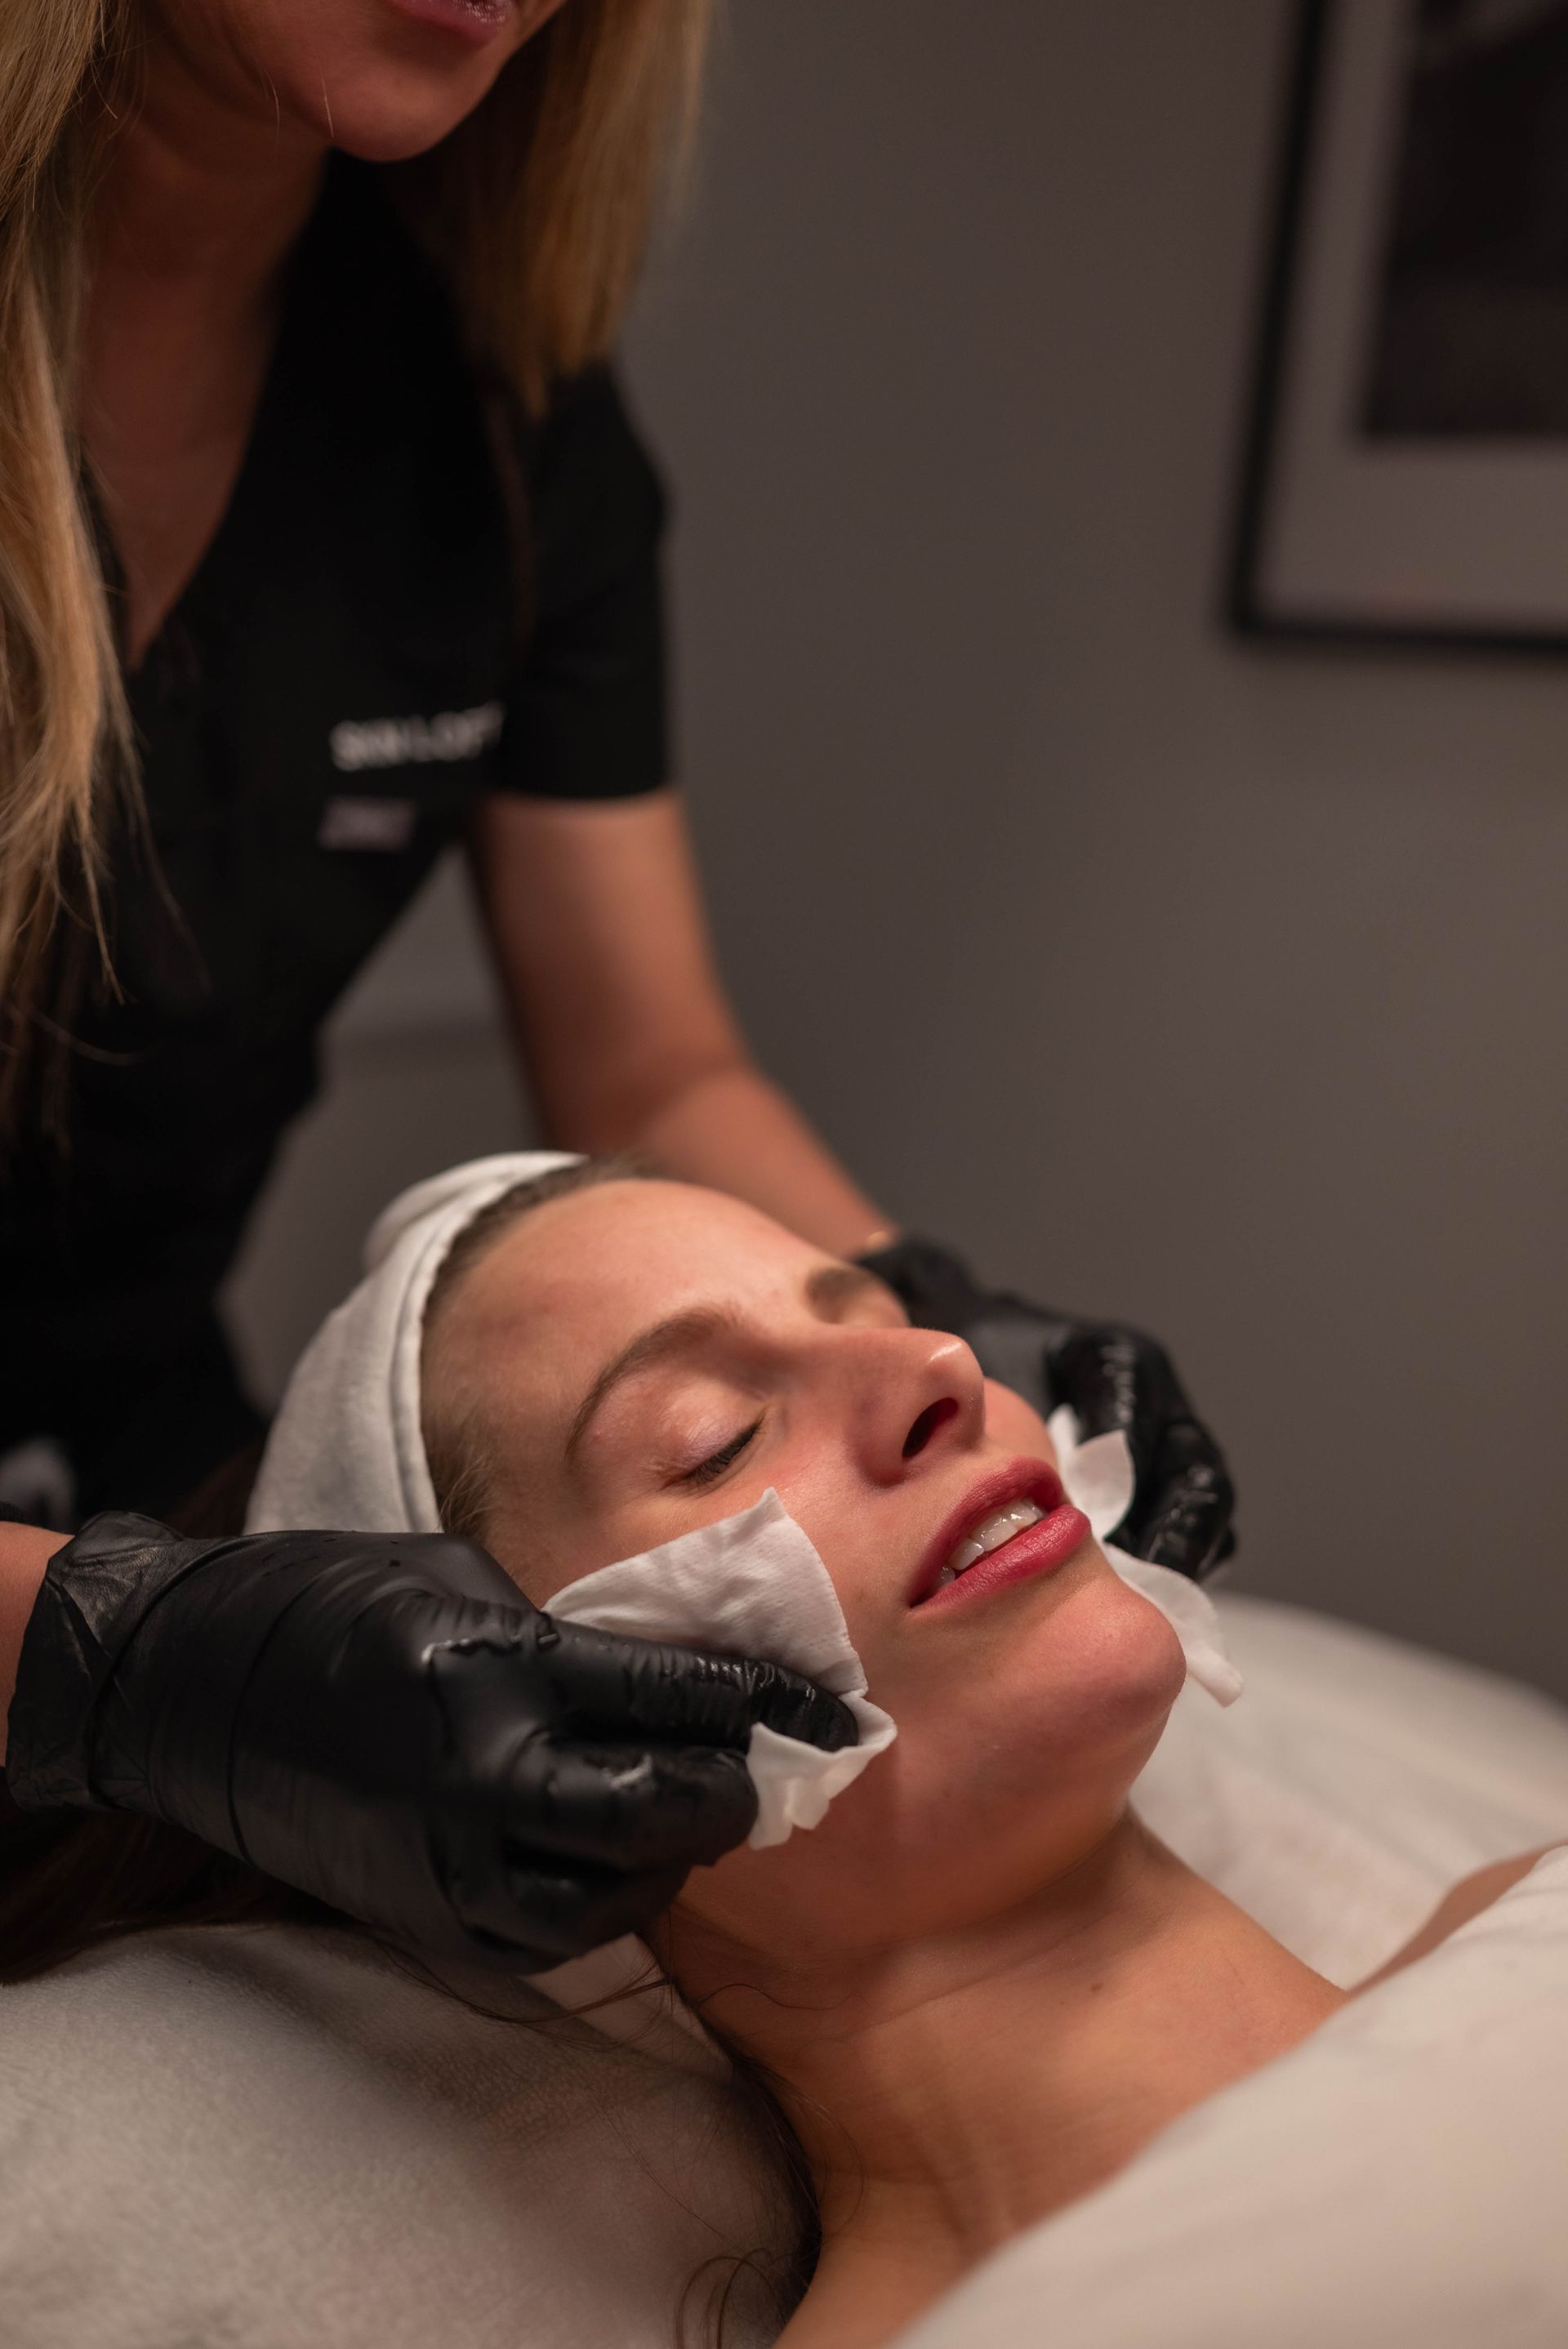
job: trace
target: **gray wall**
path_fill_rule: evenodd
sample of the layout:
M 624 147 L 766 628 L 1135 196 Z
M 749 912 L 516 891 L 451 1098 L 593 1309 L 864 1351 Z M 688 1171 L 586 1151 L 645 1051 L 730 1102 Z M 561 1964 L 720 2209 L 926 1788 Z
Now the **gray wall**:
M 1165 1334 L 1231 1450 L 1243 1499 L 1237 1583 L 1452 1650 L 1568 1692 L 1563 1268 L 1568 669 L 1501 661 L 1264 653 L 1229 642 L 1212 618 L 1270 173 L 1286 0 L 735 0 L 703 167 L 685 238 L 657 273 L 632 347 L 634 390 L 680 493 L 676 560 L 686 770 L 728 973 L 759 1050 L 896 1215 L 966 1244 L 988 1271 L 1054 1300 L 1140 1319 Z M 349 1271 L 356 1229 L 399 1179 L 522 1130 L 453 888 L 358 995 L 335 1050 L 335 1087 L 270 1200 L 237 1292 L 253 1360 L 268 1381 Z

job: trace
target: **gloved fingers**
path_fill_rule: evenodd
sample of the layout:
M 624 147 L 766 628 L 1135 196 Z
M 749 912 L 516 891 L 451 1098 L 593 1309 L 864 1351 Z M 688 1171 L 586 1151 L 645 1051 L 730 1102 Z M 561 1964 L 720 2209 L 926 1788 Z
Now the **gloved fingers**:
M 680 1866 L 632 1872 L 611 1868 L 561 1869 L 546 1856 L 519 1847 L 499 1851 L 493 1845 L 482 1862 L 454 1873 L 450 1889 L 469 1954 L 525 1973 L 546 1971 L 630 1933 L 644 1932 L 676 1899 L 689 1870 Z
M 520 1753 L 510 1785 L 498 1789 L 500 1833 L 534 1850 L 620 1869 L 645 1870 L 709 1863 L 745 1840 L 756 1820 L 758 1798 L 741 1754 L 714 1748 L 556 1742 L 534 1738 Z
M 881 1248 L 863 1253 L 855 1260 L 883 1281 L 901 1299 L 913 1325 L 965 1334 L 975 1313 L 985 1301 L 985 1292 L 977 1286 L 968 1266 L 955 1253 L 937 1244 L 911 1235 Z
M 1116 1429 L 1126 1433 L 1132 1441 L 1150 1379 L 1150 1357 L 1160 1350 L 1134 1331 L 1112 1326 L 1083 1325 L 1049 1350 L 1047 1360 L 1049 1408 L 1069 1403 L 1078 1419 L 1084 1442 Z
M 967 1340 L 986 1375 L 1016 1390 L 1047 1415 L 1061 1403 L 1071 1405 L 1085 1442 L 1116 1430 L 1127 1437 L 1135 1476 L 1135 1501 L 1113 1540 L 1146 1557 L 1200 1579 L 1234 1549 L 1229 1524 L 1233 1495 L 1222 1454 L 1195 1414 L 1164 1349 L 1140 1331 L 1117 1325 L 1087 1323 L 1047 1312 L 1017 1297 L 980 1288 L 961 1259 L 936 1245 L 908 1237 L 861 1259 L 899 1292 L 916 1324 L 950 1328 Z
M 853 1718 L 840 1701 L 785 1667 L 752 1659 L 711 1654 L 668 1643 L 626 1638 L 548 1619 L 539 1647 L 549 1664 L 552 1691 L 576 1723 L 622 1738 L 637 1735 L 743 1752 L 757 1721 L 832 1751 L 858 1741 Z
M 1233 1488 L 1218 1445 L 1194 1413 L 1162 1347 L 1136 1330 L 1090 1324 L 1052 1350 L 1047 1366 L 1053 1399 L 1071 1404 L 1086 1440 L 1116 1428 L 1128 1438 L 1136 1479 L 1133 1504 L 1110 1539 L 1139 1557 L 1201 1579 L 1235 1548 L 1229 1525 L 1234 1505 Z
M 859 1744 L 859 1729 L 853 1715 L 841 1701 L 787 1667 L 750 1658 L 708 1658 L 732 1674 L 751 1723 L 761 1723 L 783 1735 L 810 1744 L 830 1754 Z
M 1134 1554 L 1202 1581 L 1235 1547 L 1230 1524 L 1234 1504 L 1233 1487 L 1218 1448 L 1202 1423 L 1189 1417 L 1165 1429 L 1152 1474 L 1140 1483 L 1128 1516 L 1110 1538 Z
M 1153 1563 L 1168 1567 L 1201 1583 L 1223 1559 L 1234 1554 L 1235 1538 L 1229 1522 L 1233 1505 L 1233 1491 L 1225 1472 L 1197 1464 L 1161 1495 L 1138 1553 Z

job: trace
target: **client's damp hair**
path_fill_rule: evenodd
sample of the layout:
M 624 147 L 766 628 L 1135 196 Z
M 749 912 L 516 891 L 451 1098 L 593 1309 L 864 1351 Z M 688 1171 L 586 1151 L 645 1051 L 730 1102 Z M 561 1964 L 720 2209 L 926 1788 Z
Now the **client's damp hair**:
M 21 1811 L 0 1778 L 0 1984 L 23 1983 L 117 1939 L 145 1931 L 207 1926 L 284 1924 L 335 1927 L 379 1940 L 369 1928 L 178 1828 L 123 1812 Z M 796 2248 L 780 2274 L 777 2259 L 763 2251 L 710 2259 L 690 2280 L 676 2315 L 674 2349 L 726 2349 L 735 2286 L 748 2272 L 777 2296 L 780 2326 L 806 2290 L 820 2251 L 820 2217 L 804 2151 L 764 2073 L 726 2041 L 738 2094 L 780 2169 L 787 2199 L 786 2230 Z M 426 1307 L 426 1339 L 465 1278 L 522 1216 L 556 1199 L 612 1181 L 656 1179 L 656 1170 L 629 1156 L 579 1159 L 508 1190 L 461 1231 L 438 1269 Z M 443 1530 L 482 1541 L 490 1485 L 476 1418 L 462 1409 L 444 1410 L 438 1396 L 423 1413 L 426 1448 Z M 260 1453 L 254 1451 L 208 1485 L 170 1519 L 177 1531 L 213 1540 L 239 1534 Z M 593 2012 L 586 2006 L 539 2023 L 497 2015 L 521 2027 L 540 2028 Z M 420 1968 L 422 1978 L 451 1996 L 449 1986 Z M 651 1960 L 647 1988 L 664 1980 Z

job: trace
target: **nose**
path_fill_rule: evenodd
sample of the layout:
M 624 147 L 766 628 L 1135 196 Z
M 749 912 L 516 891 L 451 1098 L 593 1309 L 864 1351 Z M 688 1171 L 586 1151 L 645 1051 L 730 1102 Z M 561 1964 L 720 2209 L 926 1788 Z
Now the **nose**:
M 978 1442 L 985 1432 L 985 1374 L 965 1341 L 947 1333 L 913 1328 L 844 1332 L 837 1365 L 855 1445 L 865 1471 L 878 1483 L 894 1484 Z

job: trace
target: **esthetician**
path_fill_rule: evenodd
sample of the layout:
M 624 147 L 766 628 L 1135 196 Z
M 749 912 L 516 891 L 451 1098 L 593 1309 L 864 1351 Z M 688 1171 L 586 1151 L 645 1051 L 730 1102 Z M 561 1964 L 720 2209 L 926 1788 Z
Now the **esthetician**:
M 113 1758 L 154 1743 L 183 1792 L 174 1824 L 233 1847 L 227 1793 L 237 1720 L 282 1841 L 355 1912 L 443 1943 L 542 1965 L 656 1914 L 690 1868 L 746 1835 L 755 1800 L 739 1757 L 753 1721 L 791 1722 L 828 1745 L 848 1733 L 839 1707 L 772 1668 L 625 1643 L 534 1615 L 485 1554 L 459 1542 L 307 1536 L 212 1548 L 146 1524 L 135 1542 L 61 1536 L 106 1508 L 192 1523 L 191 1497 L 262 1431 L 236 1376 L 213 1301 L 283 1133 L 313 1096 L 320 1023 L 452 841 L 465 842 L 527 1073 L 550 1138 L 568 1148 L 638 1151 L 675 1174 L 737 1193 L 835 1253 L 870 1257 L 921 1321 L 965 1333 L 997 1377 L 1130 1433 L 1140 1480 L 1124 1545 L 1201 1576 L 1229 1538 L 1224 1465 L 1156 1347 L 978 1290 L 947 1252 L 898 1237 L 748 1057 L 714 970 L 665 739 L 659 484 L 606 362 L 661 175 L 696 88 L 707 0 L 26 0 L 0 16 L 0 1700 L 9 1702 L 8 1788 L 25 1805 L 148 1807 L 146 1785 Z M 439 1781 L 398 1782 L 397 1720 L 427 1696 L 443 1626 L 488 1606 L 497 1667 L 482 1719 L 455 1727 Z M 381 1723 L 386 1783 L 356 1787 L 340 1851 L 333 1790 L 294 1765 L 301 1722 L 349 1703 Z M 356 1597 L 396 1558 L 407 1588 L 397 1638 L 365 1632 Z M 265 1645 L 272 1710 L 244 1707 L 250 1669 Z M 311 1584 L 310 1638 L 288 1601 Z

